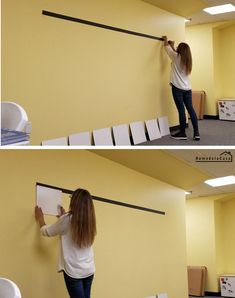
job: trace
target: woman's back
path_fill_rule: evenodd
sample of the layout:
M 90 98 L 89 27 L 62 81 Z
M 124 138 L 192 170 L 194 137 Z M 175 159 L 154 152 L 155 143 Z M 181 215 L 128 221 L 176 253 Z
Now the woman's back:
M 85 247 L 81 248 L 75 243 L 72 237 L 71 228 L 71 219 L 72 215 L 68 213 L 64 214 L 66 215 L 61 216 L 57 222 L 49 226 L 45 226 L 41 228 L 43 234 L 49 236 L 60 235 L 60 245 L 59 254 L 58 271 L 64 271 L 70 276 L 76 278 L 84 278 L 93 274 L 94 274 L 95 270 L 94 259 L 94 255 L 92 246 Z
M 190 90 L 191 89 L 191 85 L 190 81 L 189 76 L 186 71 L 185 67 L 182 65 L 182 61 L 181 56 L 178 52 L 174 51 L 170 45 L 166 45 L 165 48 L 168 55 L 172 61 L 172 66 L 170 78 L 170 82 L 176 87 L 180 89 L 186 90 Z
M 73 277 L 77 277 L 83 278 L 91 275 L 95 273 L 94 255 L 92 246 L 85 247 L 81 248 L 76 244 L 72 238 L 71 227 L 71 216 L 73 216 L 69 214 L 65 214 L 61 219 L 62 223 L 65 227 L 65 231 L 61 236 L 61 252 L 64 257 L 59 259 L 61 259 L 60 270 L 64 270 L 67 274 Z

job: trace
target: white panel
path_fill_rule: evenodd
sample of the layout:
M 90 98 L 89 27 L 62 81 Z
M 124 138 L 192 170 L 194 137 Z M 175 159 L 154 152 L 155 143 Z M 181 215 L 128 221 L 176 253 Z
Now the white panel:
M 161 138 L 161 135 L 157 121 L 157 119 L 151 119 L 153 120 L 149 120 L 145 121 L 145 122 L 147 129 L 147 130 L 149 137 L 150 140 L 153 140 Z
M 157 298 L 168 298 L 168 297 L 167 293 L 162 293 L 158 294 Z
M 235 119 L 235 99 L 220 99 L 222 100 L 218 101 L 219 119 L 222 120 L 229 120 L 234 121 Z
M 131 145 L 129 133 L 129 126 L 126 124 L 122 124 L 124 125 L 120 125 L 112 127 L 114 136 L 115 144 L 117 146 L 127 146 Z
M 111 132 L 111 128 L 103 128 L 105 129 L 94 130 L 93 132 L 94 142 L 96 146 L 113 146 L 113 141 Z
M 81 132 L 83 133 L 74 134 L 69 136 L 69 145 L 72 146 L 91 146 L 91 133 L 89 132 Z
M 159 117 L 158 119 L 159 127 L 161 135 L 161 136 L 165 136 L 170 134 L 168 119 L 169 118 L 165 116 L 163 117 Z
M 225 275 L 220 277 L 220 281 L 221 295 L 224 297 L 235 297 L 235 276 L 233 275 Z
M 68 145 L 68 141 L 67 137 L 63 137 L 61 138 L 54 139 L 43 141 L 42 142 L 42 146 L 66 146 Z
M 37 206 L 41 208 L 44 214 L 53 215 L 58 216 L 56 215 L 60 215 L 59 213 L 60 207 L 62 204 L 62 191 L 46 187 L 41 186 L 37 186 L 37 190 L 36 201 Z
M 147 141 L 145 133 L 145 129 L 144 124 L 143 122 L 132 122 L 134 123 L 130 123 L 130 126 L 133 139 L 134 144 L 139 144 Z

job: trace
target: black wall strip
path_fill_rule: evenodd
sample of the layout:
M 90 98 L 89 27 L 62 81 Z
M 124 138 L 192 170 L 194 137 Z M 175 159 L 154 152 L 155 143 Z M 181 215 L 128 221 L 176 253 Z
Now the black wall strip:
M 118 201 L 108 199 L 95 196 L 92 196 L 94 200 L 99 201 L 110 204 L 126 207 L 143 211 L 160 214 L 161 215 L 165 215 L 165 212 L 153 209 L 151 209 L 143 207 L 130 204 Z M 72 194 L 73 192 L 74 191 L 58 187 L 37 182 L 36 185 L 39 186 L 47 187 L 53 189 L 60 190 L 64 193 L 68 194 Z
M 158 37 L 137 32 L 119 28 L 110 26 L 107 25 L 94 22 L 73 17 L 60 14 L 43 10 L 42 13 L 42 14 L 47 16 L 61 19 L 69 21 L 76 22 L 83 24 L 97 27 L 105 29 L 119 32 L 129 34 L 138 36 L 152 39 L 156 40 L 160 40 L 163 41 L 163 38 Z
M 219 115 L 204 115 L 204 119 L 218 120 L 219 120 Z
M 205 295 L 207 296 L 220 297 L 221 297 L 221 293 L 219 292 L 207 292 L 206 290 Z

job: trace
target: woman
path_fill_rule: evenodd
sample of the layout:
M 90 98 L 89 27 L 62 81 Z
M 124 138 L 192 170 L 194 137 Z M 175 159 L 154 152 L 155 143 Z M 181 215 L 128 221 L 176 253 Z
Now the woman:
M 66 285 L 69 294 L 71 298 L 90 298 L 91 286 L 95 270 L 93 250 L 92 247 L 96 234 L 96 223 L 95 212 L 92 197 L 88 191 L 83 189 L 76 189 L 71 198 L 69 212 L 65 213 L 64 209 L 61 206 L 62 215 L 57 222 L 51 225 L 46 225 L 41 208 L 36 206 L 35 211 L 35 216 L 36 220 L 39 224 L 42 235 L 50 237 L 60 235 L 60 248 L 61 248 L 59 260 L 59 266 L 58 271 L 63 272 Z
M 170 82 L 172 88 L 172 92 L 173 96 L 179 115 L 180 127 L 180 131 L 170 136 L 173 138 L 181 140 L 187 140 L 187 136 L 185 131 L 186 127 L 186 123 L 185 106 L 190 116 L 194 131 L 194 135 L 193 139 L 199 142 L 200 137 L 197 117 L 192 104 L 192 93 L 190 81 L 189 76 L 192 70 L 192 57 L 190 48 L 188 44 L 184 43 L 180 43 L 176 50 L 174 48 L 174 42 L 168 41 L 166 36 L 163 36 L 164 44 L 167 53 L 172 61 L 171 75 Z

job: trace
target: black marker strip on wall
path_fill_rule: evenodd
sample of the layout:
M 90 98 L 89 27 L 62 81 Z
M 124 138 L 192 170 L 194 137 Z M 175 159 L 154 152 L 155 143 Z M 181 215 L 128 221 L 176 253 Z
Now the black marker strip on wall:
M 61 19 L 69 21 L 76 22 L 83 24 L 97 27 L 105 29 L 119 32 L 137 36 L 143 37 L 151 39 L 163 41 L 163 38 L 150 35 L 133 31 L 128 30 L 115 27 L 90 21 L 77 18 L 60 14 L 43 10 L 42 13 L 42 14 L 47 16 Z
M 99 201 L 110 204 L 112 204 L 124 207 L 135 209 L 142 211 L 144 211 L 158 214 L 163 215 L 165 215 L 165 213 L 166 212 L 153 209 L 143 207 L 126 203 L 118 201 L 108 199 L 100 197 L 94 196 L 92 196 L 94 200 Z M 71 195 L 73 192 L 74 191 L 70 190 L 54 186 L 37 182 L 36 185 L 39 186 L 45 187 L 62 191 L 62 193 L 65 193 Z

